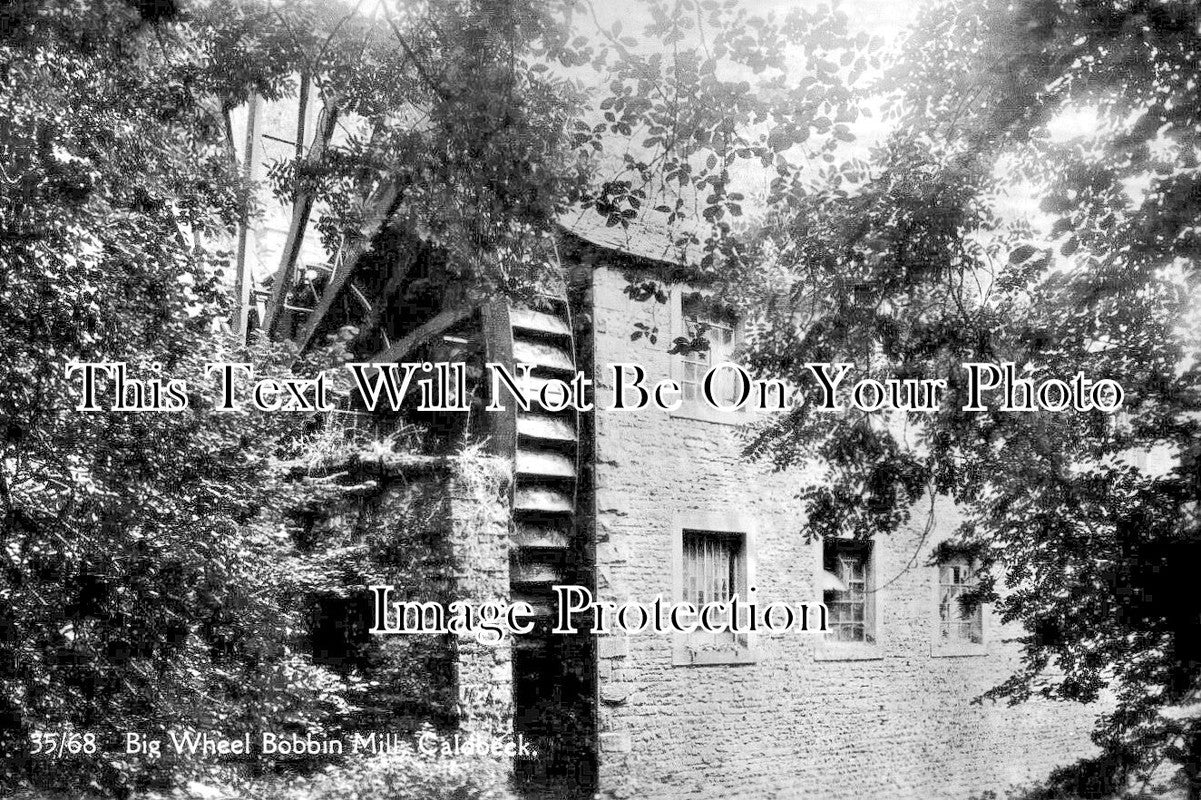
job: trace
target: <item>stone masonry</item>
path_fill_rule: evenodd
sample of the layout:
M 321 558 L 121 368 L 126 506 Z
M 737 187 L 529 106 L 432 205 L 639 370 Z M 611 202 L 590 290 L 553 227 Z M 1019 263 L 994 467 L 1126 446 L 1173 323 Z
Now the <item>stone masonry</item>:
M 353 455 L 311 471 L 315 476 L 330 474 L 357 485 L 350 495 L 323 502 L 321 527 L 344 531 L 347 543 L 363 540 L 372 556 L 362 568 L 366 573 L 346 577 L 350 583 L 382 583 L 395 586 L 395 599 L 432 600 L 446 604 L 456 600 L 508 602 L 510 553 L 509 468 L 501 459 L 470 453 L 455 458 L 374 453 Z M 375 636 L 366 632 L 372 621 L 373 605 L 365 589 L 352 593 L 353 602 L 337 599 L 316 603 L 318 628 L 330 632 L 326 640 L 314 640 L 315 657 L 328 666 L 354 666 L 369 671 L 378 686 L 357 701 L 365 708 L 359 721 L 399 730 L 427 722 L 469 734 L 510 733 L 513 721 L 512 639 L 491 645 L 447 634 Z
M 1015 707 L 972 700 L 1008 676 L 1019 661 L 1013 630 L 1003 629 L 985 608 L 986 640 L 979 654 L 942 656 L 932 644 L 938 620 L 936 568 L 929 565 L 930 549 L 952 529 L 952 509 L 940 508 L 931 532 L 918 512 L 908 531 L 876 541 L 878 646 L 848 655 L 828 650 L 820 633 L 793 632 L 756 639 L 752 663 L 674 666 L 671 636 L 648 634 L 603 637 L 598 644 L 599 790 L 603 798 L 961 798 L 1042 778 L 1053 768 L 1092 753 L 1088 735 L 1096 710 L 1035 700 Z M 803 539 L 796 474 L 779 474 L 740 459 L 736 425 L 677 416 L 652 408 L 595 413 L 596 577 L 599 599 L 620 602 L 672 596 L 673 542 L 681 515 L 711 515 L 742 520 L 753 533 L 748 557 L 761 601 L 822 602 L 820 545 Z M 644 364 L 651 381 L 671 376 L 671 305 L 632 301 L 622 292 L 627 277 L 606 265 L 607 250 L 599 250 L 589 275 L 598 399 L 610 397 L 604 368 L 615 361 Z M 638 322 L 660 328 L 658 344 L 629 338 Z

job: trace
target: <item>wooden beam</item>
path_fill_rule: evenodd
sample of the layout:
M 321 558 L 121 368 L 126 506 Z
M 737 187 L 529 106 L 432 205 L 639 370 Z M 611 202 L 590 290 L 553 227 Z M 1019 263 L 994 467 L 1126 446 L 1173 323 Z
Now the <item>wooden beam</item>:
M 369 314 L 373 307 L 371 303 L 364 295 L 355 283 L 352 281 L 347 285 L 349 285 L 351 292 Z
M 274 336 L 283 311 L 283 301 L 292 284 L 315 198 L 311 191 L 298 190 L 293 206 L 293 212 L 279 267 L 275 274 L 270 297 L 265 313 L 264 328 L 269 336 Z M 337 107 L 331 102 L 327 102 L 320 112 L 315 140 L 305 159 L 306 166 L 319 163 L 332 138 L 338 116 Z
M 392 363 L 400 361 L 417 347 L 429 341 L 470 316 L 477 310 L 472 306 L 462 306 L 442 312 L 414 330 L 397 342 L 373 356 L 370 361 L 380 363 Z
M 399 186 L 395 181 L 389 180 L 380 186 L 372 198 L 368 200 L 371 209 L 357 239 L 344 254 L 342 260 L 324 289 L 320 301 L 301 329 L 296 341 L 299 348 L 304 351 L 354 270 L 360 257 L 372 247 L 376 235 L 386 220 L 399 193 Z
M 488 361 L 504 364 L 509 370 L 514 367 L 512 330 L 508 306 L 504 301 L 492 300 L 482 307 L 482 328 Z M 491 452 L 512 462 L 515 458 L 517 435 L 517 412 L 515 403 L 506 403 L 504 410 L 489 413 L 490 429 L 489 443 Z M 510 492 L 514 491 L 516 480 L 510 485 Z
M 374 330 L 380 323 L 389 298 L 399 289 L 401 284 L 418 260 L 420 245 L 415 243 L 413 248 L 406 251 L 398 261 L 389 275 L 382 290 L 377 296 L 365 320 L 363 328 L 364 333 Z M 384 338 L 386 347 L 390 346 L 389 338 L 385 330 L 381 330 L 381 334 Z
M 248 98 L 245 143 L 245 155 L 243 165 L 243 177 L 244 183 L 237 237 L 237 245 L 235 267 L 235 299 L 236 305 L 232 321 L 232 327 L 235 334 L 239 336 L 240 343 L 245 343 L 253 285 L 253 279 L 247 265 L 247 242 L 249 231 L 248 209 L 250 198 L 249 186 L 254 173 L 255 130 L 258 107 L 258 95 L 253 91 Z

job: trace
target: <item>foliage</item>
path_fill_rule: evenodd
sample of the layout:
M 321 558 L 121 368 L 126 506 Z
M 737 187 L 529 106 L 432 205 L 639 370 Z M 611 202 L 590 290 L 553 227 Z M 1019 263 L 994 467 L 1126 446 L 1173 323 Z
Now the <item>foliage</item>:
M 185 783 L 167 795 L 182 800 L 352 800 L 386 797 L 408 800 L 512 800 L 514 796 L 507 788 L 507 774 L 500 759 L 476 755 L 447 758 L 426 755 L 408 750 L 354 759 L 344 764 L 329 766 L 314 775 L 290 774 L 253 778 L 228 770 L 218 770 Z M 65 800 L 66 795 L 25 790 L 14 795 L 14 800 Z M 155 798 L 165 796 L 150 792 L 146 797 Z
M 246 361 L 262 375 L 311 374 L 334 355 L 323 351 L 300 359 L 287 347 L 258 343 L 245 348 L 222 332 L 229 254 L 215 246 L 240 216 L 243 193 L 225 147 L 220 117 L 197 86 L 205 77 L 188 42 L 170 40 L 125 3 L 20 5 L 6 10 L 2 52 L 0 156 L 5 172 L 0 201 L 0 515 L 4 552 L 0 594 L 0 742 L 4 757 L 0 780 L 16 779 L 28 761 L 30 734 L 88 730 L 109 743 L 128 729 L 156 733 L 170 726 L 230 730 L 271 722 L 308 729 L 342 706 L 342 681 L 291 649 L 300 621 L 287 602 L 294 544 L 271 516 L 295 500 L 276 464 L 303 451 L 314 419 L 307 415 L 215 413 L 207 361 Z M 125 361 L 135 379 L 171 378 L 188 382 L 190 408 L 169 413 L 76 412 L 82 377 L 68 378 L 65 367 L 80 361 Z M 135 771 L 131 762 L 71 759 L 40 772 L 57 781 L 121 787 Z
M 362 235 L 366 195 L 396 187 L 391 219 L 446 255 L 449 270 L 481 294 L 528 289 L 540 276 L 546 259 L 533 257 L 555 216 L 574 200 L 590 166 L 569 155 L 562 132 L 576 101 L 572 86 L 547 66 L 576 64 L 558 5 L 437 2 L 373 17 L 349 6 L 325 3 L 95 1 L 7 5 L 0 13 L 0 159 L 4 169 L 0 209 L 0 505 L 5 553 L 0 624 L 0 710 L 6 783 L 28 766 L 28 735 L 87 729 L 108 742 L 124 730 L 206 729 L 233 732 L 264 727 L 319 730 L 346 709 L 349 676 L 321 668 L 295 649 L 307 622 L 298 594 L 347 590 L 339 579 L 380 565 L 356 563 L 339 530 L 310 542 L 294 512 L 346 488 L 295 481 L 292 468 L 330 455 L 314 415 L 216 413 L 210 391 L 192 391 L 186 411 L 76 413 L 80 384 L 63 372 L 73 362 L 125 361 L 136 379 L 170 378 L 210 390 L 206 362 L 246 361 L 262 376 L 309 375 L 340 358 L 345 339 L 302 357 L 281 344 L 241 345 L 226 333 L 232 228 L 254 213 L 234 152 L 230 112 L 251 95 L 277 99 L 312 83 L 320 103 L 353 134 L 272 170 L 273 187 L 284 197 L 312 193 L 323 207 L 316 226 L 332 251 Z M 138 775 L 135 761 L 76 760 L 41 771 L 42 777 L 121 792 Z
M 1155 775 L 1131 785 L 1123 766 L 1110 755 L 1103 754 L 1094 758 L 1088 758 L 1054 769 L 1043 781 L 1030 785 L 1020 785 L 1006 789 L 1003 794 L 990 790 L 971 796 L 970 800 L 1058 800 L 1177 800 L 1185 795 L 1181 790 L 1185 781 L 1183 771 L 1178 771 L 1173 775 Z
M 766 200 L 775 202 L 800 175 L 820 176 L 836 186 L 863 166 L 857 159 L 838 161 L 839 147 L 855 140 L 852 125 L 873 112 L 860 101 L 866 71 L 880 68 L 879 39 L 850 32 L 847 14 L 828 5 L 794 10 L 783 17 L 754 15 L 735 0 L 668 2 L 657 0 L 646 5 L 651 21 L 640 37 L 624 34 L 621 21 L 601 30 L 592 65 L 602 73 L 606 89 L 592 114 L 574 123 L 573 144 L 604 154 L 607 140 L 619 137 L 636 144 L 605 162 L 611 166 L 581 198 L 581 207 L 599 213 L 610 227 L 646 219 L 673 232 L 673 241 L 662 260 L 695 264 L 702 276 L 714 277 L 721 262 L 741 260 L 743 240 L 731 235 L 748 205 L 762 198 L 747 198 L 748 175 L 772 175 Z
M 1019 700 L 1033 692 L 1084 702 L 1111 691 L 1117 702 L 1094 735 L 1125 772 L 1142 772 L 1166 758 L 1185 765 L 1194 797 L 1201 791 L 1201 722 L 1170 711 L 1198 691 L 1199 602 L 1190 593 L 1189 567 L 1201 552 L 1197 501 L 1201 492 L 1201 373 L 1197 359 L 1197 256 L 1198 18 L 1195 4 L 964 0 L 935 5 L 914 26 L 905 50 L 876 88 L 891 96 L 892 131 L 848 190 L 829 180 L 794 181 L 774 202 L 741 261 L 727 261 L 727 294 L 763 312 L 747 357 L 760 373 L 812 386 L 807 362 L 852 362 L 858 378 L 948 378 L 939 411 L 818 414 L 805 405 L 753 432 L 746 451 L 782 467 L 816 457 L 829 468 L 830 482 L 804 490 L 810 535 L 871 535 L 894 531 L 925 492 L 949 493 L 969 514 L 958 538 L 981 554 L 987 579 L 977 599 L 993 599 L 1005 620 L 1024 624 L 1024 669 L 992 694 Z M 1126 389 L 1123 413 L 1033 411 L 965 411 L 964 362 L 1015 362 L 1020 378 L 1110 378 Z M 1042 195 L 1041 218 L 1017 222 L 996 212 L 1015 183 Z M 1167 455 L 1166 470 L 1143 468 L 1136 453 Z M 1084 134 L 1064 136 L 1062 120 L 1090 126 Z M 1053 665 L 1064 677 L 1039 679 Z
M 869 154 L 853 151 L 855 125 L 875 109 L 863 79 L 880 66 L 876 42 L 850 34 L 846 14 L 829 7 L 755 18 L 730 0 L 649 2 L 651 49 L 612 24 L 595 40 L 576 34 L 584 4 L 437 1 L 369 14 L 323 2 L 19 3 L 0 12 L 0 164 L 0 497 L 5 553 L 0 630 L 0 702 L 6 751 L 20 751 L 30 727 L 157 728 L 167 724 L 226 725 L 267 718 L 315 727 L 343 695 L 335 679 L 291 653 L 288 638 L 301 622 L 282 608 L 290 569 L 321 586 L 330 570 L 302 558 L 272 520 L 302 498 L 278 469 L 306 453 L 314 421 L 306 416 L 218 414 L 197 395 L 183 414 L 73 413 L 77 390 L 62 372 L 68 361 L 128 360 L 141 378 L 158 371 L 201 385 L 206 361 L 250 360 L 265 374 L 308 373 L 335 357 L 223 339 L 230 229 L 249 214 L 228 113 L 253 93 L 269 99 L 308 91 L 353 134 L 273 167 L 269 180 L 281 199 L 312 195 L 323 208 L 315 226 L 330 251 L 362 244 L 370 197 L 395 192 L 387 223 L 444 254 L 448 272 L 477 294 L 524 292 L 544 278 L 545 248 L 556 220 L 574 209 L 619 228 L 647 218 L 674 231 L 669 260 L 692 263 L 693 277 L 718 284 L 725 301 L 762 312 L 747 357 L 758 373 L 807 383 L 806 362 L 854 361 L 858 377 L 951 378 L 939 413 L 816 415 L 806 406 L 754 432 L 746 450 L 783 467 L 816 457 L 830 467 L 830 483 L 804 490 L 812 535 L 894 531 L 926 491 L 950 493 L 970 514 L 960 537 L 982 554 L 1003 617 L 1026 624 L 1026 670 L 997 691 L 1020 700 L 1050 664 L 1065 674 L 1038 691 L 1084 701 L 1110 687 L 1119 701 L 1097 736 L 1124 769 L 1147 769 L 1163 756 L 1187 765 L 1194 794 L 1201 793 L 1201 726 L 1163 712 L 1197 691 L 1198 599 L 1183 592 L 1198 545 L 1200 379 L 1187 312 L 1197 273 L 1198 16 L 1193 3 L 959 0 L 931 7 L 900 60 L 869 91 L 891 95 L 892 136 Z M 962 361 L 1014 361 L 1027 377 L 1110 377 L 1126 387 L 1126 414 L 963 412 Z M 1019 180 L 1043 194 L 1047 225 L 1012 223 L 996 213 L 1005 185 Z M 771 175 L 755 227 L 743 225 L 746 173 Z M 1096 136 L 1067 139 L 1048 133 L 1065 113 L 1092 115 Z M 1157 445 L 1175 459 L 1164 474 L 1143 470 L 1128 456 Z M 586 68 L 603 74 L 605 89 L 589 98 L 572 78 Z M 630 296 L 665 298 L 653 280 Z M 675 351 L 705 347 L 703 340 L 672 342 Z
M 448 276 L 480 295 L 527 290 L 540 277 L 550 224 L 575 198 L 588 174 L 588 163 L 575 161 L 565 143 L 563 128 L 581 103 L 576 87 L 550 67 L 574 64 L 579 57 L 569 42 L 560 3 L 448 2 L 385 4 L 375 11 L 314 0 L 287 4 L 220 0 L 199 10 L 192 28 L 176 33 L 211 43 L 206 56 L 237 60 L 210 89 L 229 107 L 240 104 L 251 87 L 268 100 L 299 93 L 311 82 L 314 99 L 347 135 L 331 137 L 327 147 L 273 163 L 268 178 L 278 199 L 289 201 L 307 193 L 319 202 L 315 226 L 328 253 L 364 245 L 364 224 L 371 214 L 371 198 L 395 195 L 387 204 L 389 224 L 443 256 Z
M 513 796 L 506 787 L 507 776 L 501 760 L 484 756 L 461 756 L 453 758 L 437 758 L 403 750 L 398 752 L 360 760 L 341 767 L 331 768 L 312 778 L 296 778 L 281 786 L 270 783 L 247 786 L 241 796 L 249 798 L 302 798 L 314 800 L 353 800 L 384 797 L 408 800 L 510 800 Z

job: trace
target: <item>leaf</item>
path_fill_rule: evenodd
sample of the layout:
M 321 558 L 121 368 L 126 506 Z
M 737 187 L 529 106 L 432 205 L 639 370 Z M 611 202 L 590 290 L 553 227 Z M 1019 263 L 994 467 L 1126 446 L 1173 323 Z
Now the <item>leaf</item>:
M 790 129 L 783 125 L 778 125 L 769 132 L 767 139 L 768 146 L 775 152 L 779 152 L 787 149 L 792 146 L 793 140 Z
M 1009 261 L 1012 265 L 1024 262 L 1036 253 L 1038 249 L 1029 244 L 1019 246 L 1010 252 Z
M 1073 209 L 1076 204 L 1061 195 L 1051 195 L 1043 199 L 1040 203 L 1040 209 L 1050 214 L 1064 214 Z

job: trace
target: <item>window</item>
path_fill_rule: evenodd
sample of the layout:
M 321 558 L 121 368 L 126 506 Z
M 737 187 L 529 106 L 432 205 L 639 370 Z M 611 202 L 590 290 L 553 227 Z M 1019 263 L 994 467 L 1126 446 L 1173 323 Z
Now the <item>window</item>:
M 946 557 L 938 566 L 939 630 L 939 644 L 958 645 L 983 644 L 983 610 L 981 604 L 968 602 L 966 598 L 975 587 L 975 569 L 968 558 L 961 556 Z
M 683 535 L 683 600 L 699 608 L 708 603 L 728 601 L 736 592 L 745 596 L 741 577 L 744 573 L 741 538 L 738 534 L 719 533 L 706 531 L 684 530 Z
M 872 644 L 876 642 L 874 579 L 871 555 L 871 543 L 828 539 L 823 542 L 823 599 L 828 611 L 828 628 L 826 636 L 828 641 Z
M 693 300 L 685 303 L 683 308 L 684 334 L 690 340 L 702 333 L 709 342 L 709 350 L 684 353 L 681 385 L 684 402 L 700 402 L 704 400 L 703 385 L 707 373 L 714 365 L 733 361 L 733 354 L 737 344 L 737 324 L 732 316 L 707 313 L 702 309 L 700 300 Z M 733 405 L 738 399 L 738 385 L 733 370 L 722 370 L 714 375 L 713 395 L 716 402 L 722 405 Z
M 726 362 L 735 363 L 734 354 L 741 342 L 742 325 L 733 313 L 715 307 L 702 296 L 676 286 L 672 291 L 672 341 L 679 339 L 691 341 L 700 336 L 709 344 L 706 350 L 673 355 L 671 376 L 680 386 L 679 407 L 671 412 L 672 416 L 729 424 L 739 424 L 746 419 L 743 409 L 731 410 L 714 406 L 732 407 L 741 395 L 742 381 L 738 372 L 728 368 L 714 372 L 711 387 L 714 404 L 709 403 L 704 396 L 705 379 L 712 368 Z
M 736 594 L 745 601 L 752 582 L 751 535 L 735 516 L 695 513 L 677 517 L 674 527 L 674 602 L 687 602 L 699 610 L 709 604 L 727 602 Z M 680 666 L 748 663 L 754 661 L 752 642 L 753 634 L 728 630 L 709 632 L 698 629 L 673 633 L 673 664 Z M 681 615 L 680 621 L 685 624 L 697 622 L 696 616 Z M 740 614 L 744 625 L 750 619 Z

